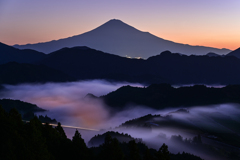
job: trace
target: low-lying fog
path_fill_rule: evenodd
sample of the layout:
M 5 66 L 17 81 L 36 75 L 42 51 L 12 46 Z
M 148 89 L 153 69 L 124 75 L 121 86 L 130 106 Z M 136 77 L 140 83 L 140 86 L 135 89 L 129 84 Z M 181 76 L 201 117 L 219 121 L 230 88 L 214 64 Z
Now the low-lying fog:
M 142 87 L 144 86 L 140 84 L 128 83 L 115 83 L 99 80 L 95 80 L 91 81 L 86 81 L 63 83 L 30 84 L 12 85 L 5 85 L 6 90 L 2 91 L 0 94 L 0 98 L 5 98 L 16 99 L 35 104 L 41 108 L 48 110 L 47 112 L 39 114 L 47 115 L 52 118 L 54 118 L 63 125 L 67 125 L 97 129 L 102 130 L 98 132 L 82 130 L 80 131 L 87 144 L 90 138 L 97 134 L 101 134 L 118 126 L 126 121 L 149 114 L 160 114 L 164 116 L 171 114 L 173 119 L 189 124 L 193 124 L 199 128 L 206 127 L 222 132 L 240 134 L 238 131 L 233 128 L 229 128 L 223 125 L 211 118 L 212 116 L 215 117 L 229 118 L 235 122 L 240 123 L 240 106 L 236 104 L 224 104 L 212 106 L 203 106 L 205 107 L 197 106 L 188 108 L 189 113 L 169 113 L 178 110 L 175 108 L 171 108 L 164 110 L 156 110 L 149 108 L 146 106 L 128 106 L 128 109 L 117 113 L 113 115 L 110 114 L 110 110 L 108 106 L 104 105 L 102 101 L 85 97 L 89 92 L 97 96 L 105 95 L 110 92 L 115 90 L 122 86 L 127 85 Z M 192 138 L 195 133 L 188 132 L 185 130 L 164 127 L 160 129 L 154 129 L 150 132 L 136 129 L 126 130 L 119 130 L 119 132 L 129 133 L 133 138 L 142 138 L 145 143 L 151 146 L 158 149 L 162 144 L 164 142 L 169 145 L 169 150 L 175 153 L 185 151 L 192 151 L 180 147 L 167 141 L 172 135 L 181 135 L 185 138 Z M 69 138 L 73 136 L 75 129 L 65 129 L 66 133 Z M 206 155 L 205 159 L 209 159 Z

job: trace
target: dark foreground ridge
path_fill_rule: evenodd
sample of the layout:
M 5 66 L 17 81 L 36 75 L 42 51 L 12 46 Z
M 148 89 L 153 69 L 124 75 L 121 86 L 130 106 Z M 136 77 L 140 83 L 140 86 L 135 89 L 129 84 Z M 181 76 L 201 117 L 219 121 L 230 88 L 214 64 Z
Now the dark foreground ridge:
M 13 108 L 9 113 L 5 112 L 0 106 L 0 123 L 1 127 L 0 138 L 1 142 L 0 145 L 1 148 L 0 153 L 0 159 L 9 159 L 13 160 L 22 159 L 36 160 L 41 159 L 48 160 L 57 159 L 62 160 L 71 159 L 94 160 L 100 159 L 109 160 L 131 160 L 135 159 L 142 160 L 154 160 L 167 159 L 165 160 L 175 159 L 182 160 L 180 159 L 189 160 L 201 160 L 201 158 L 195 156 L 187 153 L 177 154 L 171 154 L 168 150 L 168 146 L 164 144 L 160 147 L 158 151 L 153 149 L 149 149 L 145 144 L 141 143 L 136 143 L 133 139 L 127 143 L 120 143 L 116 138 L 112 138 L 108 133 L 105 137 L 105 141 L 101 146 L 93 148 L 88 148 L 82 138 L 80 133 L 76 130 L 75 134 L 71 140 L 67 138 L 65 133 L 59 122 L 58 126 L 54 128 L 47 124 L 43 125 L 36 116 L 28 123 L 23 123 L 20 114 Z
M 206 105 L 228 103 L 240 103 L 240 85 L 229 85 L 223 88 L 219 88 L 207 87 L 203 85 L 197 85 L 186 87 L 175 88 L 168 84 L 153 84 L 145 88 L 136 87 L 128 86 L 124 86 L 106 95 L 101 97 L 106 104 L 117 109 L 122 109 L 128 104 L 133 104 L 147 106 L 157 109 L 162 109 L 168 107 L 196 106 L 201 105 Z

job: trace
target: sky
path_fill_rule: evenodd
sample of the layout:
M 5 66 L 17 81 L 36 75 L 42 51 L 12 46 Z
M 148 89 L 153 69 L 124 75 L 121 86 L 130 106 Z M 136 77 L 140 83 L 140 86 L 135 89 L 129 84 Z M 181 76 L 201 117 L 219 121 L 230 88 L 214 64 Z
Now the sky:
M 193 45 L 200 45 L 219 48 L 227 48 L 233 50 L 240 47 L 240 0 L 120 0 L 44 0 L 39 1 L 27 0 L 0 0 L 0 42 L 11 45 L 43 42 L 65 38 L 84 33 L 93 29 L 112 19 L 118 19 L 142 31 L 149 32 L 159 37 L 176 42 Z

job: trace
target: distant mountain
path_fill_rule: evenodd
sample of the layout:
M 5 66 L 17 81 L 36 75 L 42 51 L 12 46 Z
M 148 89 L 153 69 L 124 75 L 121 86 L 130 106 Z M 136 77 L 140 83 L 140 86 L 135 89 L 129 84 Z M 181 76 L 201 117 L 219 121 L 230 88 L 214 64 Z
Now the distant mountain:
M 10 62 L 27 63 L 34 63 L 39 61 L 43 59 L 46 55 L 43 53 L 33 50 L 29 49 L 25 49 L 23 50 L 17 49 L 11 46 L 5 45 L 7 44 L 0 43 L 0 64 L 2 64 Z
M 116 109 L 122 109 L 129 104 L 133 104 L 151 107 L 155 109 L 161 109 L 169 107 L 193 106 L 210 105 L 214 104 L 231 103 L 240 103 L 240 85 L 231 85 L 221 88 L 213 88 L 207 87 L 203 85 L 198 85 L 187 87 L 174 88 L 168 84 L 153 84 L 145 88 L 134 87 L 128 86 L 124 86 L 106 95 L 101 97 L 106 104 Z M 178 110 L 178 112 L 187 113 L 187 111 L 182 110 Z
M 40 64 L 46 65 L 47 66 L 61 71 L 71 76 L 81 80 L 86 79 L 111 79 L 121 81 L 137 81 L 137 79 L 146 79 L 146 81 L 150 81 L 151 78 L 154 78 L 150 75 L 148 76 L 143 73 L 147 73 L 147 69 L 148 68 L 144 69 L 142 64 L 147 61 L 142 60 L 125 58 L 119 56 L 106 53 L 85 47 L 74 47 L 72 48 L 64 48 L 59 50 L 55 52 L 50 53 Z M 158 76 L 153 76 L 156 78 Z
M 238 58 L 240 58 L 240 48 L 239 48 L 235 50 L 226 55 L 227 56 L 234 56 Z
M 109 131 L 101 135 L 98 134 L 96 137 L 96 135 L 89 140 L 88 145 L 89 146 L 93 147 L 94 146 L 98 146 L 104 143 L 105 138 L 108 133 L 112 138 L 114 138 L 118 139 L 118 141 L 122 143 L 122 142 L 126 142 L 127 143 L 132 140 L 136 140 L 134 141 L 139 142 L 143 141 L 140 139 L 136 139 L 127 134 L 120 133 L 112 131 Z
M 119 81 L 123 81 L 147 83 L 159 83 L 182 84 L 240 84 L 240 59 L 231 56 L 227 57 L 190 56 L 176 54 L 166 51 L 156 56 L 151 57 L 146 60 L 140 59 L 130 59 L 106 53 L 85 47 L 75 47 L 71 48 L 65 48 L 51 53 L 43 60 L 39 63 L 63 72 L 79 80 L 90 79 L 103 79 Z
M 212 52 L 210 52 L 206 54 L 206 56 L 213 57 L 214 57 L 223 56 Z
M 168 50 L 172 52 L 181 53 L 188 55 L 194 54 L 195 55 L 204 55 L 209 52 L 213 52 L 221 55 L 226 54 L 231 51 L 227 49 L 220 49 L 208 47 L 200 46 L 193 46 L 185 44 L 176 43 L 168 40 L 163 39 L 153 35 L 148 32 L 143 32 L 119 20 L 113 19 L 98 27 L 97 28 L 85 33 L 71 37 L 52 41 L 34 44 L 18 45 L 13 46 L 20 49 L 33 49 L 41 52 L 48 53 L 58 50 L 64 47 L 87 46 L 95 49 L 125 57 L 127 56 L 134 57 L 138 57 L 147 58 L 151 56 L 156 55 L 161 52 Z
M 9 84 L 28 83 L 35 83 L 54 82 L 62 82 L 71 81 L 76 80 L 66 74 L 65 74 L 60 71 L 53 69 L 43 65 L 37 65 L 21 63 L 22 64 L 15 62 L 8 62 L 10 63 L 0 65 L 0 84 Z
M 0 104 L 2 107 L 2 108 L 8 112 L 13 108 L 16 108 L 17 109 L 19 113 L 23 114 L 29 112 L 42 112 L 47 111 L 43 109 L 38 107 L 37 105 L 26 102 L 20 101 L 20 100 L 4 99 L 0 99 Z

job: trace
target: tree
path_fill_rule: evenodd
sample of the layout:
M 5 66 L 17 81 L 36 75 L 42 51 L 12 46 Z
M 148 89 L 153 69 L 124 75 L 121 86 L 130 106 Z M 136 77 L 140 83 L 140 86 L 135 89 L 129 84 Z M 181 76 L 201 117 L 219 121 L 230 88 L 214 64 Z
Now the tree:
M 168 152 L 168 147 L 164 142 L 163 144 L 159 149 L 156 154 L 156 156 L 158 160 L 170 160 L 169 151 Z
M 115 138 L 112 139 L 111 135 L 108 132 L 105 137 L 105 140 L 103 146 L 102 144 L 103 149 L 101 153 L 100 154 L 100 159 L 107 160 L 123 160 L 124 156 L 123 152 L 122 151 L 122 150 L 119 145 L 119 141 Z
M 34 156 L 33 160 L 34 159 L 40 159 L 38 160 L 45 159 L 50 159 L 50 153 L 48 151 L 45 137 L 43 137 L 43 126 L 41 122 L 40 122 L 36 116 L 30 121 L 28 128 L 29 138 L 28 136 L 29 144 L 33 149 L 32 151 Z
M 74 135 L 72 139 L 73 146 L 72 151 L 73 158 L 71 159 L 80 159 L 85 160 L 83 159 L 88 159 L 89 155 L 88 157 L 88 149 L 84 141 L 81 136 L 81 134 L 77 131 L 79 130 L 76 130 Z
M 196 144 L 202 144 L 201 136 L 198 134 L 198 136 L 195 136 L 193 139 L 193 143 Z
M 152 156 L 148 148 L 147 148 L 144 154 L 143 159 L 144 160 L 153 160 L 154 157 Z
M 129 142 L 128 146 L 129 144 L 130 155 L 130 159 L 133 160 L 140 160 L 141 159 L 140 156 L 138 147 L 135 141 L 136 140 L 133 140 L 129 141 Z
M 59 121 L 57 127 L 55 127 L 55 128 L 61 136 L 62 137 L 66 139 L 67 137 L 62 127 L 60 122 Z
M 84 141 L 81 136 L 81 134 L 77 131 L 79 130 L 76 130 L 74 135 L 72 139 L 73 144 L 80 146 L 83 148 L 84 147 L 86 147 L 86 145 Z

